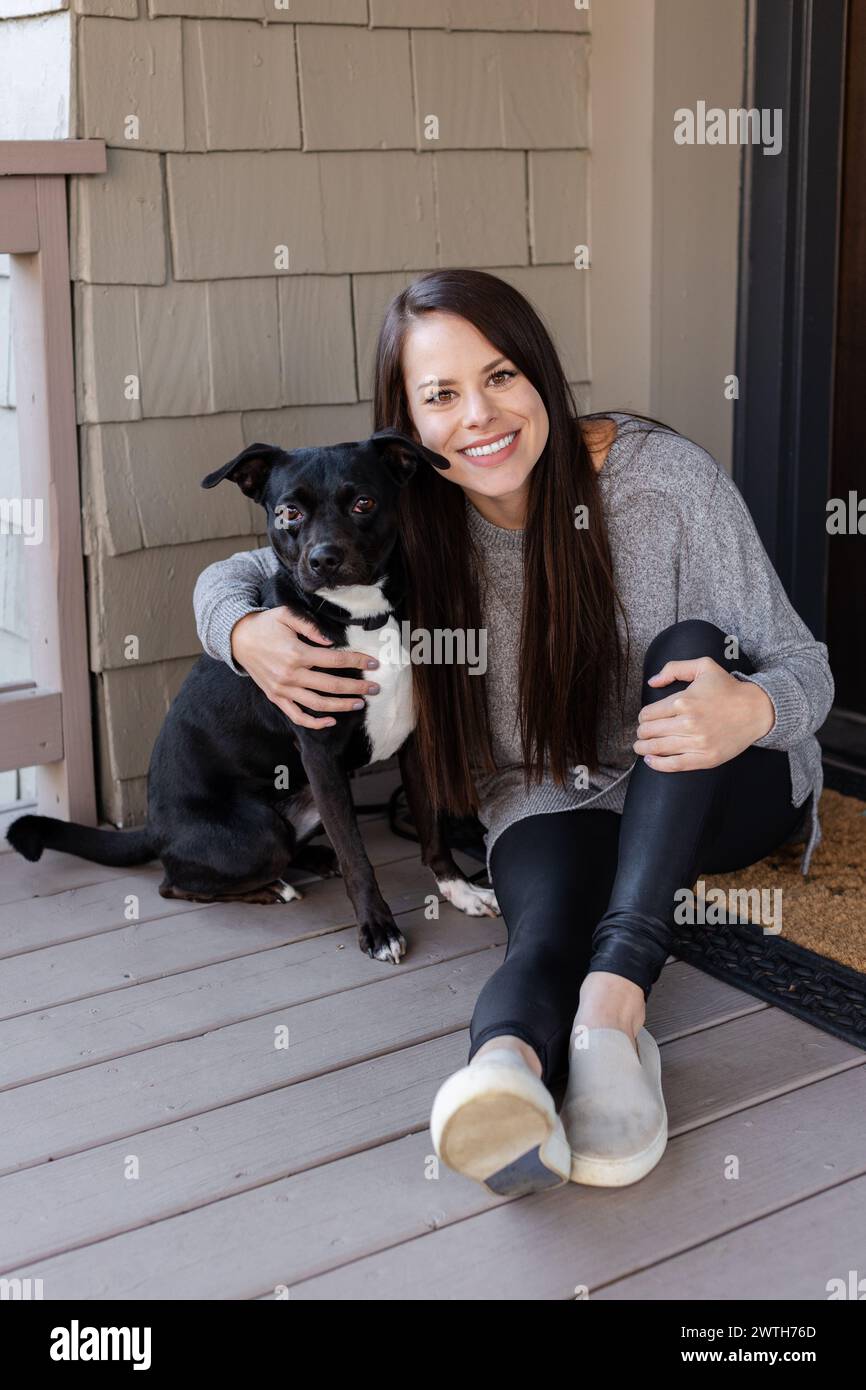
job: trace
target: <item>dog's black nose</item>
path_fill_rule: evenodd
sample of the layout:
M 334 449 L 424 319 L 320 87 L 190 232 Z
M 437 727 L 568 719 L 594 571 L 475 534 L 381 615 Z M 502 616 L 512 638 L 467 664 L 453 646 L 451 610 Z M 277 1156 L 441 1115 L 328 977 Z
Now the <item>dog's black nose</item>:
M 315 546 L 308 555 L 308 566 L 316 575 L 329 576 L 339 569 L 344 559 L 344 550 L 337 545 L 325 543 Z

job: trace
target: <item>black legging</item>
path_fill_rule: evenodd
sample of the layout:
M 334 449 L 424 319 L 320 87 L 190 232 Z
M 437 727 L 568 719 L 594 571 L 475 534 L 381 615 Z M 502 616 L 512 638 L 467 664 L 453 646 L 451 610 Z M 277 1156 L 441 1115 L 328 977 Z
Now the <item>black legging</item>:
M 646 998 L 670 953 L 677 889 L 691 889 L 700 874 L 728 872 L 754 864 L 785 842 L 804 821 L 808 807 L 793 807 L 787 753 L 753 746 L 716 768 L 679 772 L 657 772 L 639 758 L 630 776 L 623 813 L 588 808 L 534 815 L 510 825 L 495 842 L 490 862 L 491 878 L 509 935 L 504 962 L 481 990 L 472 1019 L 470 1059 L 484 1042 L 505 1033 L 521 1037 L 538 1051 L 547 1085 L 567 1075 L 569 1038 L 584 976 L 590 971 L 607 970 L 639 984 Z M 690 620 L 666 628 L 651 642 L 644 661 L 643 705 L 687 688 L 687 681 L 657 688 L 646 681 L 667 662 L 709 656 L 727 669 L 751 674 L 754 668 L 744 653 L 736 660 L 725 656 L 726 635 L 709 622 Z

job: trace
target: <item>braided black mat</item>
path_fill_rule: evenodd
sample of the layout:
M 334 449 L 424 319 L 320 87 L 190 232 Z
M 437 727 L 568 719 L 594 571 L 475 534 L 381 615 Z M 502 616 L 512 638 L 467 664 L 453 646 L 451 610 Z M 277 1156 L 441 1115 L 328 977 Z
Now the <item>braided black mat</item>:
M 685 962 L 768 1003 L 774 1004 L 808 1023 L 866 1050 L 866 976 L 851 968 L 779 936 L 765 935 L 761 927 L 753 923 L 730 922 L 713 925 L 710 931 L 698 925 L 676 926 L 671 953 Z
M 671 953 L 685 962 L 866 1051 L 866 975 L 779 936 L 765 934 L 758 924 L 730 921 L 706 929 L 698 925 L 676 925 Z M 450 845 L 482 863 L 481 871 L 469 877 L 476 882 L 487 879 L 482 824 L 473 816 L 449 822 Z M 397 787 L 391 796 L 388 812 L 392 832 L 417 842 L 414 824 L 409 814 L 402 785 Z M 828 765 L 825 769 L 826 784 L 850 795 L 864 796 L 864 777 L 842 776 Z
M 866 975 L 827 956 L 821 955 L 780 936 L 765 935 L 760 926 L 751 922 L 730 922 L 713 926 L 711 933 L 696 925 L 677 926 L 671 954 L 736 987 L 854 1045 L 866 1050 Z M 824 785 L 843 794 L 866 800 L 866 774 L 858 767 L 839 765 L 824 757 Z

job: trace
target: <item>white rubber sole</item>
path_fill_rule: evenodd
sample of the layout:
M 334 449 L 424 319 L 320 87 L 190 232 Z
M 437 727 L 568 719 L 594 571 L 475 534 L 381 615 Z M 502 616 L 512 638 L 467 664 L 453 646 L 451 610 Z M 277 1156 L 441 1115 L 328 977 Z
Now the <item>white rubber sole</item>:
M 604 1159 L 572 1152 L 571 1163 L 571 1181 L 585 1185 L 608 1187 L 617 1187 L 629 1185 L 638 1181 L 649 1173 L 659 1162 L 668 1143 L 667 1120 L 652 1144 L 640 1152 L 623 1159 Z
M 430 1125 L 435 1151 L 447 1167 L 483 1183 L 493 1194 L 515 1196 L 562 1185 L 570 1179 L 572 1154 L 552 1098 L 541 1080 L 518 1060 L 512 1065 L 480 1059 L 450 1076 L 439 1089 L 433 1103 Z
M 637 1037 L 641 1066 L 651 1085 L 662 1121 L 652 1140 L 640 1149 L 621 1156 L 605 1156 L 598 1153 L 581 1152 L 579 1130 L 576 1136 L 573 1125 L 569 1135 L 571 1150 L 571 1181 L 585 1185 L 607 1187 L 622 1187 L 636 1182 L 648 1174 L 659 1162 L 666 1148 L 668 1139 L 668 1118 L 662 1089 L 660 1053 L 655 1040 L 643 1027 Z M 611 1076 L 610 1085 L 616 1085 L 616 1078 Z

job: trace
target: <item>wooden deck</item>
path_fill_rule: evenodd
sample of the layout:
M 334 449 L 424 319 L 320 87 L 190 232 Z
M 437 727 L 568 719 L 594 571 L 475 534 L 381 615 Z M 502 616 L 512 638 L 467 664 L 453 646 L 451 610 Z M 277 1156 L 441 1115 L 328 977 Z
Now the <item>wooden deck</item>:
M 385 820 L 367 816 L 363 828 L 380 881 L 411 945 L 401 967 L 378 964 L 361 954 L 341 880 L 309 880 L 303 902 L 271 907 L 174 904 L 158 897 L 159 866 L 115 871 L 50 853 L 35 867 L 6 852 L 0 860 L 0 1274 L 43 1279 L 44 1298 L 257 1299 L 287 1285 L 290 1299 L 575 1299 L 586 1289 L 591 1299 L 827 1299 L 827 1280 L 866 1274 L 866 1053 L 684 965 L 670 960 L 650 999 L 647 1023 L 661 1047 L 671 1138 L 661 1164 L 643 1181 L 619 1192 L 568 1185 L 549 1193 L 508 1201 L 434 1163 L 428 1118 L 437 1085 L 467 1059 L 469 1021 L 478 991 L 502 958 L 506 930 L 501 920 L 467 918 L 442 902 L 438 920 L 427 920 L 423 906 L 433 887 L 412 843 L 392 836 Z M 373 776 L 360 782 L 365 800 L 378 799 L 383 783 Z M 288 1047 L 274 1044 L 288 1028 Z

